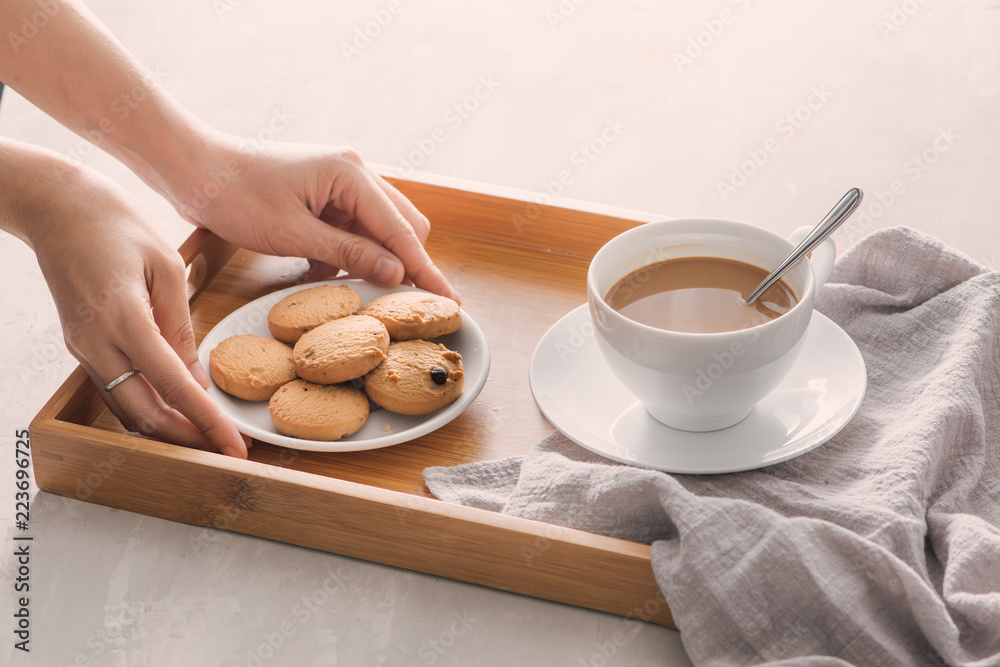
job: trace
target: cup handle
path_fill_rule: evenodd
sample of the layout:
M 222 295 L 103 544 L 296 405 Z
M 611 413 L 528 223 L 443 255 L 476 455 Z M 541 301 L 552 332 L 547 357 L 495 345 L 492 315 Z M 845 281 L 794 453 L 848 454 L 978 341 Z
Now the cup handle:
M 836 244 L 831 236 L 813 250 L 808 260 L 812 266 L 817 290 L 825 284 L 831 274 L 836 258 Z M 796 246 L 811 233 L 813 228 L 804 226 L 797 229 L 789 236 L 789 240 Z

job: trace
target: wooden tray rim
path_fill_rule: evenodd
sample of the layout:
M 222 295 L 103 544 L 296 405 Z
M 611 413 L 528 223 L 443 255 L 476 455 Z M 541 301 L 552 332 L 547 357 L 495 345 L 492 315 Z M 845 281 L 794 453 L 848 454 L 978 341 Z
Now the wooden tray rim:
M 48 459 L 70 460 L 74 447 L 86 445 L 108 457 L 128 461 L 131 455 L 157 461 L 182 469 L 202 469 L 221 479 L 246 480 L 261 478 L 284 489 L 299 489 L 353 505 L 378 506 L 390 513 L 419 517 L 428 525 L 461 527 L 460 532 L 485 528 L 492 535 L 510 534 L 521 537 L 525 544 L 544 544 L 548 560 L 558 565 L 559 560 L 581 558 L 594 562 L 593 576 L 606 576 L 608 564 L 623 563 L 650 571 L 631 587 L 646 593 L 633 596 L 635 604 L 604 600 L 592 601 L 561 590 L 567 582 L 560 582 L 558 591 L 548 590 L 547 584 L 509 585 L 511 576 L 490 579 L 473 568 L 462 572 L 433 572 L 427 566 L 413 566 L 404 559 L 368 559 L 552 600 L 593 608 L 674 627 L 672 617 L 658 590 L 650 568 L 650 546 L 474 508 L 449 504 L 438 500 L 253 461 L 238 460 L 216 454 L 187 449 L 128 434 L 110 432 L 76 423 L 73 418 L 104 405 L 88 377 L 79 366 L 37 414 L 30 427 L 36 451 L 36 477 L 40 489 L 69 496 L 74 495 L 62 480 L 49 480 L 45 472 Z M 379 170 L 405 194 L 410 187 L 438 189 L 510 202 L 536 202 L 550 211 L 604 216 L 634 223 L 664 219 L 665 216 L 559 198 L 549 198 L 543 203 L 536 193 L 427 174 L 414 174 L 403 180 L 386 167 Z M 192 273 L 200 273 L 201 284 L 192 288 L 191 301 L 195 300 L 236 249 L 204 229 L 195 230 L 179 249 L 187 264 L 206 255 L 225 258 L 213 273 L 191 264 Z M 210 516 L 193 516 L 185 520 L 146 509 L 140 501 L 116 503 L 110 494 L 111 483 L 88 496 L 87 501 L 205 526 L 213 526 Z M 232 525 L 227 529 L 292 542 L 279 536 L 262 535 L 254 526 Z M 655 611 L 650 613 L 650 602 L 655 600 Z M 344 554 L 322 546 L 313 547 Z

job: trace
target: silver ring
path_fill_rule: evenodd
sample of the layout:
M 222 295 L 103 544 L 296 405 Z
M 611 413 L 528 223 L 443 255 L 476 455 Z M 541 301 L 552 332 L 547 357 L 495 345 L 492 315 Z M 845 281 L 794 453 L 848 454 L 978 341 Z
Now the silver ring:
M 130 377 L 140 372 L 138 369 L 133 369 L 122 374 L 104 386 L 104 391 L 109 392 L 116 386 Z

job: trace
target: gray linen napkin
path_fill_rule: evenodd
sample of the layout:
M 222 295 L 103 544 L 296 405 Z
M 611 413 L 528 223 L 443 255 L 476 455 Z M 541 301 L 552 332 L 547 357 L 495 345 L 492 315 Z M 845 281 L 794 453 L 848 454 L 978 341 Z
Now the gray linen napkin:
M 538 444 L 524 457 L 424 471 L 427 486 L 439 499 L 651 544 L 653 571 L 678 625 L 686 649 L 695 664 L 880 665 L 1000 665 L 1000 281 L 1000 277 L 931 238 L 905 227 L 872 233 L 841 257 L 829 282 L 817 296 L 817 307 L 853 336 L 866 361 L 870 385 L 856 418 L 831 441 L 796 459 L 754 471 L 712 476 L 674 475 L 615 464 L 582 449 L 557 433 Z

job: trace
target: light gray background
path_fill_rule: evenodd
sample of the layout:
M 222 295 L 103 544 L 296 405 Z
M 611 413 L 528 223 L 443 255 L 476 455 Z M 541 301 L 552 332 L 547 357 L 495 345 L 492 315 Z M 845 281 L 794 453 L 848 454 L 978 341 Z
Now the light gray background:
M 562 174 L 561 195 L 666 216 L 710 216 L 749 221 L 784 233 L 818 220 L 849 186 L 865 188 L 866 203 L 836 239 L 846 247 L 871 230 L 905 223 L 938 237 L 993 268 L 1000 268 L 1000 244 L 994 231 L 1000 137 L 1000 13 L 989 0 L 853 0 L 804 3 L 787 0 L 720 0 L 680 3 L 627 0 L 511 0 L 501 3 L 365 0 L 351 3 L 245 0 L 179 0 L 171 3 L 101 0 L 90 3 L 95 12 L 180 100 L 209 122 L 239 135 L 267 139 L 264 129 L 278 116 L 288 118 L 276 139 L 352 145 L 372 162 L 398 169 L 416 163 L 425 172 L 524 189 L 540 200 Z M 636 633 L 619 618 L 248 537 L 181 525 L 44 494 L 32 498 L 31 655 L 13 651 L 14 432 L 24 427 L 75 365 L 63 347 L 56 314 L 30 251 L 8 236 L 0 239 L 0 279 L 3 285 L 0 402 L 0 496 L 4 558 L 0 558 L 0 662 L 39 665 L 234 665 L 259 664 L 320 665 L 688 665 L 678 633 L 648 625 Z M 191 230 L 128 170 L 60 127 L 8 89 L 0 109 L 0 132 L 75 157 L 118 180 L 149 205 L 176 246 Z M 372 36 L 356 53 L 347 48 L 367 26 Z

